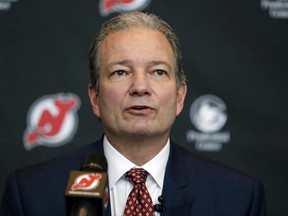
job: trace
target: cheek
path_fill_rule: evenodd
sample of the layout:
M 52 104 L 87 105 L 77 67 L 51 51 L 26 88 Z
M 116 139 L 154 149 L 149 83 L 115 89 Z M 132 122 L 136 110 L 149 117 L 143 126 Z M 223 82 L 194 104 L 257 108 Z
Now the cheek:
M 119 89 L 115 88 L 102 88 L 100 92 L 99 93 L 99 103 L 100 111 L 111 110 L 116 107 L 116 105 L 120 103 L 121 97 L 121 93 Z M 104 109 L 106 110 L 101 110 Z
M 175 113 L 176 111 L 177 98 L 175 96 L 175 92 L 169 91 L 162 91 L 164 92 L 161 97 L 162 98 L 162 102 L 161 103 L 164 108 L 165 106 L 167 110 L 172 113 Z

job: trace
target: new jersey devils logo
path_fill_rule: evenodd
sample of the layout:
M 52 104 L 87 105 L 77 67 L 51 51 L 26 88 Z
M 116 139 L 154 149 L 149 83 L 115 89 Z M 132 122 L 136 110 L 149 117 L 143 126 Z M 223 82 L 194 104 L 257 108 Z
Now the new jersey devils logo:
M 76 131 L 78 124 L 77 111 L 80 105 L 80 101 L 78 97 L 71 93 L 64 94 L 60 93 L 55 95 L 50 95 L 42 97 L 34 102 L 30 108 L 28 113 L 27 122 L 27 128 L 24 133 L 24 145 L 27 150 L 29 150 L 38 145 L 53 147 L 57 147 L 66 143 L 73 137 Z
M 99 184 L 102 177 L 102 175 L 98 173 L 88 173 L 90 174 L 86 174 L 80 175 L 75 178 L 74 183 L 71 188 L 73 190 L 91 190 L 96 188 Z
M 99 7 L 100 13 L 102 16 L 106 16 L 113 12 L 127 12 L 132 11 L 141 10 L 148 6 L 148 5 L 150 2 L 150 0 L 101 0 L 99 3 Z

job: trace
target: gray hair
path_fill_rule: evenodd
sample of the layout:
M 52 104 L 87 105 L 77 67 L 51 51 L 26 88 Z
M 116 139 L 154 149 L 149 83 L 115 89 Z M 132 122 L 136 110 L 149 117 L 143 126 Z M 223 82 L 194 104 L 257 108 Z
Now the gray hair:
M 183 63 L 182 56 L 178 39 L 176 35 L 170 26 L 160 18 L 154 14 L 150 14 L 141 12 L 130 12 L 120 14 L 113 18 L 103 23 L 101 27 L 99 32 L 94 37 L 90 51 L 90 83 L 98 92 L 99 88 L 99 82 L 98 84 L 99 75 L 99 69 L 100 57 L 99 51 L 102 44 L 105 38 L 111 33 L 120 31 L 128 29 L 132 27 L 145 27 L 154 30 L 158 31 L 165 35 L 171 46 L 174 54 L 174 67 L 175 71 L 177 88 L 179 88 L 186 79 L 183 69 Z

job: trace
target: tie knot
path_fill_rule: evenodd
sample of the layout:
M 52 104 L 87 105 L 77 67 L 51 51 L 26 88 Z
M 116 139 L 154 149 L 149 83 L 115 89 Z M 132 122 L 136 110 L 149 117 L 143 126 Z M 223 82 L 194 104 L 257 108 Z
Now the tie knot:
M 135 185 L 135 184 L 144 183 L 146 182 L 146 177 L 147 179 L 148 172 L 142 168 L 133 168 L 131 169 L 125 173 L 125 175 L 126 179 L 127 179 Z

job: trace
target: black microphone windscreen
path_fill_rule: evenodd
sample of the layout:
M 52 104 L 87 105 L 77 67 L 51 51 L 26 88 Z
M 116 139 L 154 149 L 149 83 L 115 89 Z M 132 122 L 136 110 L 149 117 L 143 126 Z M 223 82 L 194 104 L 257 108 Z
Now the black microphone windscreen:
M 82 170 L 85 171 L 103 172 L 107 172 L 107 162 L 105 157 L 104 154 L 101 154 L 93 152 L 90 152 L 85 156 L 81 171 Z

